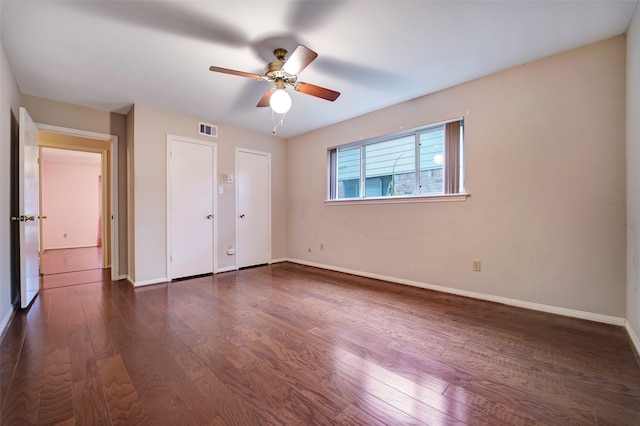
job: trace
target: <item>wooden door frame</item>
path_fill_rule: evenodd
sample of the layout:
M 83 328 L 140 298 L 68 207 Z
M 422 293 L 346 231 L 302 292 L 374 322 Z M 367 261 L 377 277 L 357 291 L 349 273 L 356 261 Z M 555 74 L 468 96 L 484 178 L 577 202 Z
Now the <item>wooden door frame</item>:
M 217 181 L 217 161 L 218 157 L 217 150 L 217 143 L 175 135 L 167 134 L 166 139 L 166 276 L 168 280 L 173 279 L 170 259 L 172 250 L 171 231 L 172 218 L 171 209 L 171 182 L 172 174 L 170 156 L 171 146 L 173 142 L 178 142 L 191 143 L 213 147 L 213 165 L 212 169 L 213 189 L 212 205 L 213 213 L 213 235 L 212 239 L 213 271 L 214 274 L 218 272 L 217 245 L 218 237 L 217 226 L 218 222 Z
M 103 246 L 106 240 L 109 244 L 109 250 L 103 250 L 103 268 L 111 266 L 111 279 L 115 281 L 120 279 L 119 251 L 118 182 L 118 136 L 114 135 L 44 124 L 36 123 L 39 131 L 88 139 L 93 139 L 97 141 L 94 146 L 81 145 L 72 141 L 38 141 L 38 146 L 43 147 L 101 153 L 101 168 L 103 176 L 108 175 L 108 179 L 102 179 L 102 213 L 103 217 L 102 224 Z
M 240 153 L 245 153 L 267 157 L 268 160 L 269 176 L 267 183 L 268 187 L 268 206 L 267 210 L 268 220 L 268 233 L 269 245 L 267 262 L 272 264 L 272 181 L 271 165 L 272 163 L 271 153 L 238 147 L 236 147 L 235 154 L 235 168 L 236 172 L 235 193 L 235 239 L 236 255 L 235 257 L 236 269 L 240 268 L 239 261 L 238 251 L 243 249 L 239 244 L 239 204 L 240 190 L 238 180 L 240 174 L 239 171 L 239 161 Z

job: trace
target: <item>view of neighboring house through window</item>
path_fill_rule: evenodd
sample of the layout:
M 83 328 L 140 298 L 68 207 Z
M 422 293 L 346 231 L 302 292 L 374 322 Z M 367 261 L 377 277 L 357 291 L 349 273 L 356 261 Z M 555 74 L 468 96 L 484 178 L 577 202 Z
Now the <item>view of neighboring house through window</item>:
M 425 127 L 409 132 L 329 149 L 329 199 L 335 200 L 361 198 L 424 196 L 462 193 L 462 119 L 451 122 Z

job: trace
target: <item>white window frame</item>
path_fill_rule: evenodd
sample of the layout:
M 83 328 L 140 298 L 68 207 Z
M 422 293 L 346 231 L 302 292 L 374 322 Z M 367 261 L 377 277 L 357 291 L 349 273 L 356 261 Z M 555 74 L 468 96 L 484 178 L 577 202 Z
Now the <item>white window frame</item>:
M 327 148 L 327 198 L 324 204 L 331 205 L 372 204 L 389 203 L 442 202 L 465 201 L 469 196 L 464 187 L 464 118 L 456 118 L 423 126 L 413 129 L 357 142 Z M 391 140 L 413 135 L 415 137 L 415 162 L 416 188 L 417 194 L 403 195 L 391 195 L 375 197 L 366 197 L 366 171 L 365 147 Z M 419 150 L 420 152 L 419 135 L 424 132 L 445 126 L 449 123 L 460 121 L 461 124 L 459 155 L 459 167 L 457 171 L 460 180 L 459 189 L 457 193 L 419 194 L 420 168 Z M 352 149 L 360 147 L 360 156 L 359 197 L 345 198 L 337 198 L 337 150 Z M 449 171 L 443 163 L 443 180 Z M 444 148 L 444 154 L 446 158 L 446 142 Z M 444 183 L 442 191 L 446 191 Z

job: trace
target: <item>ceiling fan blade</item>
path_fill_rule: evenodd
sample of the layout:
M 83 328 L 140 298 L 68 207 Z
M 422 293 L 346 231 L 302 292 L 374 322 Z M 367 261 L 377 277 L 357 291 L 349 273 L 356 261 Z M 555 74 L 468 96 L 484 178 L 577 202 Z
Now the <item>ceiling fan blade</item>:
M 317 86 L 312 84 L 300 82 L 295 84 L 295 89 L 300 92 L 306 94 L 321 98 L 330 101 L 335 101 L 340 95 L 340 93 L 335 91 Z
M 270 88 L 272 89 L 267 90 L 262 97 L 256 106 L 259 107 L 266 107 L 270 106 L 270 105 L 269 101 L 272 94 L 276 89 L 274 88 Z
M 217 72 L 229 74 L 244 77 L 250 78 L 254 79 L 259 80 L 263 79 L 263 76 L 259 74 L 245 72 L 228 69 L 219 67 L 212 66 L 208 69 L 213 72 Z
M 282 71 L 286 72 L 288 74 L 293 75 L 297 75 L 313 61 L 318 55 L 317 53 L 302 45 L 299 45 L 286 61 L 282 67 Z

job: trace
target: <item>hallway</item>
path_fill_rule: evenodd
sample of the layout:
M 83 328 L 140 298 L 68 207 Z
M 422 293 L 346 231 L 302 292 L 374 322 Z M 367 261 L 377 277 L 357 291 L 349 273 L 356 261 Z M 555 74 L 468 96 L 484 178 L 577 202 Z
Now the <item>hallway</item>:
M 105 279 L 110 279 L 110 268 L 102 269 L 102 247 L 88 247 L 84 248 L 61 249 L 53 250 L 45 250 L 43 257 L 40 289 L 47 289 L 101 281 Z

